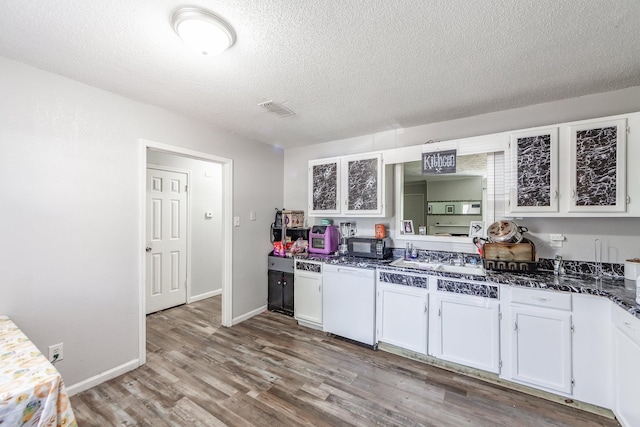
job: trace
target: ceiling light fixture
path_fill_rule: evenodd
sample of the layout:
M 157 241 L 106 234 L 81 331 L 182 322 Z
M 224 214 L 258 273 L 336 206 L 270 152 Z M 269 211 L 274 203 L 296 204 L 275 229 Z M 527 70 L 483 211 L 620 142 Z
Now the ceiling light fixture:
M 222 18 L 213 13 L 203 9 L 192 7 L 185 7 L 177 10 L 173 13 L 171 20 L 174 30 L 182 39 L 187 45 L 204 55 L 218 55 L 235 43 L 236 35 L 232 27 Z

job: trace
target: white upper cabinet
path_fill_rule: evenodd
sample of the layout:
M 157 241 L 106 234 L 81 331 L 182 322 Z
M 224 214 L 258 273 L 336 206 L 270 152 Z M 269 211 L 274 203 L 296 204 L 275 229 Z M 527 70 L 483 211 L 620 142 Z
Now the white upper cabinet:
M 386 199 L 388 191 L 385 185 L 385 177 L 382 153 L 368 153 L 363 155 L 344 156 L 337 158 L 314 160 L 309 161 L 309 175 L 308 210 L 310 216 L 324 216 L 328 215 L 343 216 L 357 216 L 382 217 L 386 216 L 388 203 Z
M 342 166 L 343 178 L 342 183 L 343 205 L 343 213 L 347 215 L 368 216 L 372 215 L 376 216 L 383 213 L 383 200 L 382 195 L 383 189 L 382 158 L 382 154 L 368 154 L 343 157 L 342 162 Z
M 640 185 L 635 184 L 640 180 L 640 168 L 627 168 L 640 154 L 639 137 L 629 133 L 630 127 L 640 124 L 640 113 L 582 121 L 558 124 L 557 126 L 537 128 L 510 133 L 510 160 L 508 212 L 513 216 L 531 217 L 536 216 L 594 217 L 613 216 L 640 216 L 640 204 L 634 202 L 640 198 Z
M 309 215 L 331 215 L 340 214 L 341 210 L 341 199 L 340 195 L 341 185 L 341 163 L 340 158 L 332 158 L 328 159 L 314 160 L 309 161 L 309 175 L 308 179 L 309 187 L 308 192 L 309 204 L 308 209 Z
M 509 204 L 511 212 L 558 212 L 558 127 L 551 127 L 532 131 L 514 133 L 510 135 L 510 153 L 513 184 L 510 189 L 509 198 Z
M 571 144 L 570 171 L 571 200 L 569 212 L 626 212 L 627 205 L 626 182 L 626 140 L 627 128 L 626 119 L 605 121 L 592 121 L 569 127 Z

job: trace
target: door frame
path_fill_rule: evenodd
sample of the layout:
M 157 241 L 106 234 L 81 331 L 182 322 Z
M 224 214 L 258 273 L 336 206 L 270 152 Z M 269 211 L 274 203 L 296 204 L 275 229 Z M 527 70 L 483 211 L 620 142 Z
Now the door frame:
M 171 154 L 220 164 L 222 168 L 222 257 L 222 287 L 221 322 L 222 326 L 229 327 L 233 325 L 232 306 L 233 231 L 232 227 L 233 209 L 233 160 L 215 155 L 145 139 L 139 139 L 138 171 L 139 169 L 138 197 L 140 213 L 139 218 L 139 256 L 138 260 L 139 272 L 138 286 L 139 310 L 139 365 L 146 364 L 146 316 L 145 311 L 146 303 L 145 299 L 146 267 L 146 188 L 147 148 Z
M 185 300 L 187 304 L 191 303 L 191 249 L 192 239 L 191 216 L 191 207 L 192 199 L 188 190 L 185 195 L 187 200 L 186 207 L 186 251 L 185 255 L 186 259 L 186 272 L 185 295 Z M 185 174 L 187 178 L 187 188 L 190 188 L 191 184 L 191 172 L 190 170 L 155 164 L 147 164 L 145 168 L 149 169 L 160 170 L 170 172 Z M 146 234 L 146 228 L 149 212 L 145 210 L 145 236 Z M 149 242 L 147 235 L 145 238 L 145 248 Z M 146 260 L 145 262 L 145 280 L 146 278 Z M 145 307 L 146 305 L 146 293 L 145 295 Z M 146 290 L 146 280 L 145 282 L 145 292 Z

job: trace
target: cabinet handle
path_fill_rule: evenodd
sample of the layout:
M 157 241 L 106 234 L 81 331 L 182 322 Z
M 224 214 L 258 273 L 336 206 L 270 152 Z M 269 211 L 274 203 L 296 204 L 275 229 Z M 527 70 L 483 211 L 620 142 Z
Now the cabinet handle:
M 571 193 L 572 191 L 572 198 L 575 199 L 576 197 L 576 190 L 572 188 Z
M 320 293 L 321 291 L 321 286 L 319 283 L 318 290 Z
M 539 297 L 531 296 L 531 299 L 536 300 L 542 302 L 546 302 L 550 301 L 550 298 Z
M 517 322 L 514 322 L 514 331 L 517 331 L 518 329 L 518 327 Z
M 623 322 L 626 327 L 632 330 L 634 330 L 636 329 L 632 327 L 631 323 L 625 321 Z
M 427 304 L 424 304 L 424 313 L 426 313 L 428 311 Z
M 559 194 L 558 190 L 555 190 L 554 194 L 554 198 L 557 199 L 558 199 L 559 195 Z
M 438 311 L 438 316 L 441 317 L 441 307 Z
M 280 281 L 278 281 L 277 284 L 280 285 L 283 283 Z

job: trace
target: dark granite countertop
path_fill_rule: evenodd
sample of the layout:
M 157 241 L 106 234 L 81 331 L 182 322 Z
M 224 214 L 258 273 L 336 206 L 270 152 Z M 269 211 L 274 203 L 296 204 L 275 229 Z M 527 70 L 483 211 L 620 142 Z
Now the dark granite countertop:
M 518 273 L 487 271 L 485 276 L 460 274 L 391 266 L 391 260 L 381 260 L 344 256 L 309 254 L 295 257 L 331 264 L 336 264 L 369 269 L 382 268 L 394 271 L 402 271 L 426 275 L 433 275 L 458 278 L 477 281 L 486 281 L 494 283 L 565 292 L 579 293 L 606 297 L 631 314 L 640 318 L 640 307 L 635 304 L 635 286 L 625 287 L 625 280 L 621 278 L 604 277 L 600 279 L 586 275 L 565 275 L 557 276 L 549 271 L 539 271 L 535 273 Z
M 558 291 L 578 293 L 601 296 L 606 297 L 636 317 L 640 318 L 640 310 L 635 301 L 635 285 L 629 288 L 625 287 L 626 281 L 622 278 L 603 277 L 599 279 L 592 276 L 582 275 L 565 275 L 557 276 L 550 272 L 542 271 L 537 273 L 527 274 L 516 274 L 504 272 L 487 272 L 486 279 L 495 283 Z
M 393 261 L 392 259 L 384 260 L 380 260 L 348 256 L 309 254 L 305 256 L 296 255 L 296 258 L 304 258 L 313 261 L 317 261 L 329 264 L 334 264 L 360 268 L 373 269 L 380 267 L 387 266 Z

